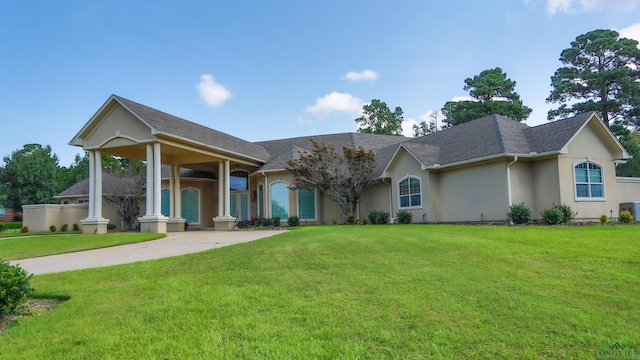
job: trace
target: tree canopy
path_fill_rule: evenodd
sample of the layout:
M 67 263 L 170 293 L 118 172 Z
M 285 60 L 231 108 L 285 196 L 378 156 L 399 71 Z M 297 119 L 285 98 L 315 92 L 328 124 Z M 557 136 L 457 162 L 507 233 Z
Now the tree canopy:
M 363 107 L 363 116 L 360 117 L 354 120 L 359 126 L 358 133 L 391 135 L 402 136 L 403 111 L 401 107 L 396 107 L 394 111 L 392 112 L 386 103 L 377 99 L 373 99 L 370 104 L 365 104 Z
M 562 51 L 560 60 L 565 66 L 559 68 L 551 78 L 552 91 L 546 102 L 561 104 L 561 107 L 548 111 L 548 120 L 564 118 L 583 112 L 595 111 L 600 114 L 604 122 L 610 125 L 616 124 L 633 127 L 637 130 L 640 124 L 640 52 L 637 41 L 620 37 L 616 31 L 608 30 L 595 30 L 579 36 L 571 43 L 571 47 Z
M 418 124 L 413 124 L 413 137 L 419 137 L 424 136 L 433 132 L 437 131 L 437 112 L 432 112 L 428 115 L 429 121 L 423 120 Z
M 365 151 L 361 146 L 358 150 L 348 147 L 344 147 L 341 155 L 333 146 L 324 144 L 312 139 L 313 151 L 300 153 L 298 159 L 288 161 L 287 169 L 293 172 L 294 177 L 293 182 L 297 188 L 308 189 L 316 189 L 326 194 L 339 206 L 346 218 L 350 213 L 355 215 L 360 195 L 364 189 L 371 181 L 376 164 L 375 156 L 372 151 Z
M 61 190 L 57 183 L 58 159 L 56 155 L 52 153 L 50 145 L 44 146 L 37 144 L 26 144 L 23 148 L 15 151 L 9 156 L 4 157 L 5 166 L 0 169 L 0 182 L 4 183 L 4 188 L 8 191 L 5 202 L 9 207 L 13 208 L 16 213 L 22 211 L 22 205 L 29 204 L 36 204 L 53 203 L 53 197 Z
M 524 105 L 519 95 L 515 91 L 516 82 L 508 78 L 501 68 L 496 68 L 482 71 L 479 75 L 465 79 L 464 91 L 469 91 L 472 100 L 456 101 L 448 101 L 441 110 L 445 117 L 443 121 L 448 126 L 453 126 L 492 114 L 499 114 L 520 122 L 526 119 L 532 111 L 532 109 Z

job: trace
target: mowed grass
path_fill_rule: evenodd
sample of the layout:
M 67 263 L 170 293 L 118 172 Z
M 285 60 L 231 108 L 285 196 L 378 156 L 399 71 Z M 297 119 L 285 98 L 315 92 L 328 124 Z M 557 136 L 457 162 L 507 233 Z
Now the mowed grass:
M 395 226 L 333 226 L 300 228 L 271 238 L 190 255 L 112 267 L 36 276 L 31 281 L 40 297 L 70 297 L 55 310 L 23 321 L 0 336 L 0 359 L 64 358 L 69 359 L 307 359 L 560 359 L 594 359 L 594 353 L 618 342 L 627 349 L 640 349 L 640 230 L 637 226 L 593 227 L 513 227 L 422 225 Z
M 41 235 L 23 236 L 7 238 L 0 237 L 0 260 L 6 261 L 29 258 L 101 248 L 146 241 L 162 238 L 165 234 L 143 233 L 115 233 L 100 235 L 64 234 L 53 234 Z

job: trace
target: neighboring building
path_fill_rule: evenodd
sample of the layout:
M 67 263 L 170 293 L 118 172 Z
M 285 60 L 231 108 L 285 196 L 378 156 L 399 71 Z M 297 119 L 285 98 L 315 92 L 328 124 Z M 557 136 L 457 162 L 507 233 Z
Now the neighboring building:
M 108 221 L 102 215 L 102 174 L 100 159 L 102 153 L 147 161 L 147 192 L 144 216 L 140 218 L 142 231 L 182 231 L 186 220 L 192 227 L 231 230 L 237 217 L 242 220 L 256 216 L 269 217 L 277 215 L 285 222 L 288 216 L 297 215 L 303 223 L 316 224 L 346 221 L 339 208 L 325 195 L 315 191 L 293 190 L 292 175 L 284 169 L 288 160 L 295 159 L 301 151 L 311 151 L 311 139 L 340 148 L 344 146 L 374 150 L 377 160 L 376 179 L 361 196 L 358 216 L 364 217 L 372 210 L 385 210 L 395 215 L 399 210 L 412 211 L 414 222 L 505 222 L 509 204 L 524 203 L 538 216 L 542 210 L 556 204 L 567 204 L 578 212 L 577 219 L 593 220 L 618 209 L 618 203 L 638 201 L 640 181 L 624 182 L 624 191 L 616 179 L 615 166 L 631 157 L 595 113 L 582 114 L 571 118 L 532 127 L 498 115 L 492 115 L 418 138 L 351 133 L 311 136 L 252 143 L 185 120 L 117 96 L 112 95 L 69 144 L 79 146 L 90 152 L 90 178 L 84 186 L 87 190 L 76 200 L 89 201 L 88 217 L 82 221 L 86 232 L 102 231 Z M 76 195 L 65 191 L 57 197 L 71 203 Z

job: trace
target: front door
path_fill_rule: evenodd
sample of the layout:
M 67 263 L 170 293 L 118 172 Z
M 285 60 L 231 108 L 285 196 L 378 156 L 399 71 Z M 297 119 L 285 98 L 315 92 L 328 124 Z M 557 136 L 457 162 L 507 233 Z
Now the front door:
M 230 215 L 236 217 L 240 221 L 245 220 L 249 220 L 249 192 L 235 192 L 230 194 Z

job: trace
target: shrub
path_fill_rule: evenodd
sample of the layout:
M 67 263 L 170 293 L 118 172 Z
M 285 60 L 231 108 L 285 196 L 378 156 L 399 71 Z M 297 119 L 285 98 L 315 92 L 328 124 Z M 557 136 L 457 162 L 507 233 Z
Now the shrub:
M 387 212 L 383 210 L 374 210 L 370 212 L 368 216 L 369 220 L 372 224 L 385 224 L 389 223 L 390 214 Z
M 68 228 L 68 225 L 67 224 L 63 224 L 61 227 L 60 231 L 63 232 L 67 232 Z
M 332 224 L 335 225 L 339 224 L 338 223 L 338 222 L 334 217 L 332 220 Z
M 249 220 L 243 220 L 238 222 L 237 221 L 236 227 L 239 229 L 243 229 L 247 228 L 251 225 L 251 221 Z
M 624 211 L 621 211 L 618 219 L 619 222 L 625 224 L 629 224 L 633 221 L 633 217 L 630 211 L 626 210 L 622 210 Z
M 531 223 L 533 219 L 533 214 L 531 210 L 526 206 L 522 203 L 518 204 L 512 204 L 509 208 L 507 215 L 510 222 L 518 225 Z
M 564 213 L 558 208 L 554 206 L 552 207 L 544 210 L 541 214 L 542 219 L 546 224 L 551 225 L 555 225 L 563 223 L 564 217 Z
M 13 266 L 8 263 L 9 262 L 0 261 L 0 316 L 12 313 L 25 301 L 27 297 L 33 290 L 31 287 L 29 282 L 32 275 L 28 275 L 26 271 L 17 265 Z
M 577 213 L 572 210 L 570 206 L 563 204 L 561 205 L 554 205 L 554 207 L 556 207 L 562 211 L 563 213 L 563 223 L 568 223 L 573 221 L 575 216 Z
M 114 224 L 109 223 L 108 225 L 107 223 L 107 230 L 110 231 L 114 231 L 116 229 L 116 225 Z M 187 226 L 186 223 L 185 226 Z
M 600 216 L 600 221 L 601 225 L 606 225 L 609 221 L 609 217 L 605 214 L 604 214 Z
M 347 216 L 347 224 L 349 224 L 351 225 L 355 223 L 355 214 L 351 213 L 350 212 Z
M 300 225 L 300 224 L 298 216 L 290 216 L 287 221 L 288 225 L 291 227 L 295 227 Z
M 364 225 L 368 224 L 369 220 L 366 218 L 362 218 L 361 221 L 362 225 Z
M 51 232 L 55 232 L 57 229 L 55 225 L 51 225 L 49 228 Z
M 281 222 L 281 218 L 278 216 L 273 216 L 272 219 L 273 226 L 277 226 L 276 227 L 280 226 Z
M 75 222 L 72 226 L 73 231 L 80 231 L 78 224 L 75 224 Z
M 29 228 L 27 226 L 23 226 L 21 229 L 21 233 L 27 233 L 29 232 Z
M 265 227 L 269 227 L 273 226 L 273 219 L 271 218 L 263 218 L 261 222 L 261 226 Z
M 0 223 L 0 232 L 4 232 L 6 229 L 7 228 L 5 224 L 1 222 Z
M 408 224 L 412 222 L 413 218 L 413 214 L 410 212 L 406 210 L 400 210 L 396 215 L 396 217 L 399 223 L 404 224 Z
M 251 226 L 262 226 L 262 223 L 264 219 L 262 216 L 258 216 L 250 218 Z

